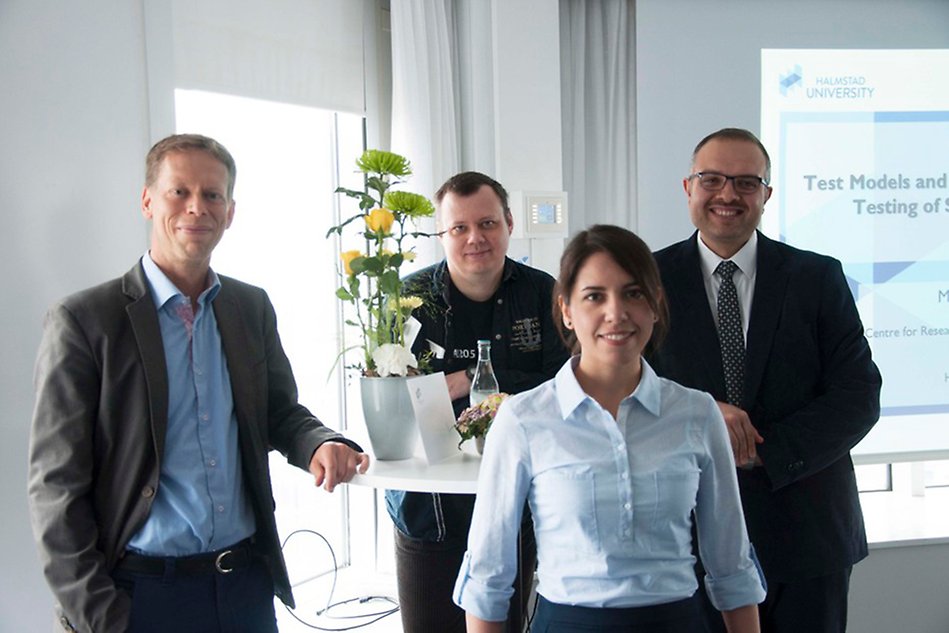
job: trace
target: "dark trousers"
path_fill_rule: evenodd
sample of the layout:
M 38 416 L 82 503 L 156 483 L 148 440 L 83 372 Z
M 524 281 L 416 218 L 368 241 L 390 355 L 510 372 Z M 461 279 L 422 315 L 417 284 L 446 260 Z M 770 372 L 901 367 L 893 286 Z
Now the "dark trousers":
M 704 633 L 699 600 L 695 597 L 664 604 L 631 608 L 594 608 L 555 604 L 538 595 L 538 608 L 530 633 L 589 633 L 593 631 L 607 633 Z
M 465 633 L 465 612 L 453 603 L 452 594 L 467 545 L 466 539 L 453 539 L 442 542 L 431 542 L 412 539 L 395 529 L 395 553 L 400 610 L 404 633 Z M 536 547 L 533 530 L 526 522 L 521 529 L 518 570 L 508 620 L 504 629 L 509 633 L 520 633 L 524 628 L 536 561 Z
M 133 572 L 119 568 L 112 574 L 116 586 L 130 595 L 132 606 L 128 633 L 277 633 L 274 605 L 273 581 L 263 560 L 258 558 L 247 565 L 225 574 L 215 572 L 196 574 L 186 574 L 175 571 L 174 559 L 169 559 L 162 574 Z
M 814 578 L 793 582 L 776 582 L 769 579 L 766 600 L 758 607 L 762 633 L 846 633 L 847 622 L 848 595 L 852 567 L 848 567 L 842 571 Z M 712 606 L 705 593 L 701 580 L 699 592 L 703 601 L 705 616 L 709 633 L 725 633 L 725 627 L 720 613 Z

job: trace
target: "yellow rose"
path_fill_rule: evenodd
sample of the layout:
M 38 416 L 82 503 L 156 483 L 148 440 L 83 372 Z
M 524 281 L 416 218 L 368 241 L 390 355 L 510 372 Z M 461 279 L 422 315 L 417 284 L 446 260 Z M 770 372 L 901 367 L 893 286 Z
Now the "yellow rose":
M 416 253 L 413 251 L 406 251 L 404 252 L 403 253 L 403 257 L 405 261 L 411 262 L 415 260 L 416 258 Z
M 345 272 L 347 276 L 353 276 L 354 274 L 351 268 L 351 262 L 355 259 L 363 256 L 362 252 L 358 250 L 347 250 L 349 251 L 342 252 L 340 257 L 344 264 Z
M 364 218 L 367 228 L 371 231 L 377 233 L 388 234 L 394 221 L 394 215 L 388 209 L 382 208 L 376 208 L 369 212 Z

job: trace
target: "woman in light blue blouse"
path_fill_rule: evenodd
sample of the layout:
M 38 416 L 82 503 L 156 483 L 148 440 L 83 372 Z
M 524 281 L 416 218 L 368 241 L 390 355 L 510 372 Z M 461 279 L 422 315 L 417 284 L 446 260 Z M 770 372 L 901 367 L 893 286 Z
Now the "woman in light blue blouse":
M 729 633 L 758 632 L 757 605 L 765 595 L 744 526 L 731 448 L 722 416 L 711 396 L 657 377 L 641 355 L 662 336 L 668 322 L 658 271 L 648 247 L 636 235 L 621 227 L 597 225 L 573 237 L 562 257 L 554 319 L 574 355 L 553 379 L 532 390 L 511 397 L 502 406 L 487 438 L 467 551 L 454 589 L 454 601 L 467 612 L 468 631 L 501 631 L 507 615 L 517 558 L 517 536 L 525 499 L 533 514 L 538 555 L 538 609 L 532 628 L 535 633 L 589 630 L 637 633 L 701 633 L 704 629 L 694 595 L 697 588 L 692 551 L 692 525 L 694 516 L 710 599 L 722 612 Z

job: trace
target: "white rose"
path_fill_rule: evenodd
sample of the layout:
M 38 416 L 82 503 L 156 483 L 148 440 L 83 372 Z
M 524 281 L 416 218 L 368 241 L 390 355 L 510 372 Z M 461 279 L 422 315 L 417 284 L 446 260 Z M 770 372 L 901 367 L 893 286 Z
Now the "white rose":
M 385 377 L 393 375 L 404 376 L 407 374 L 408 367 L 417 367 L 417 360 L 408 348 L 395 344 L 388 343 L 380 346 L 373 351 L 372 358 L 376 365 L 376 370 L 379 376 Z

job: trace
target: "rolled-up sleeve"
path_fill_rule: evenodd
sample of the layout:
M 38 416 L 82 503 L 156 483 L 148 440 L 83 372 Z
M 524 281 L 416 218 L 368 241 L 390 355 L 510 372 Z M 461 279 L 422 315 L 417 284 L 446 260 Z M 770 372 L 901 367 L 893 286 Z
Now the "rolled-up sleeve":
M 765 599 L 763 580 L 747 535 L 740 498 L 734 461 L 725 423 L 716 403 L 709 397 L 709 422 L 706 426 L 707 459 L 701 468 L 700 486 L 695 510 L 701 558 L 706 570 L 705 586 L 712 603 L 720 612 L 759 603 Z
M 502 621 L 507 618 L 517 567 L 517 547 L 519 530 L 530 483 L 530 458 L 527 439 L 523 427 L 519 424 L 509 404 L 505 403 L 500 409 L 487 437 L 479 475 L 477 495 L 468 540 L 468 549 L 464 557 L 455 585 L 453 597 L 455 603 L 467 612 L 485 621 Z

